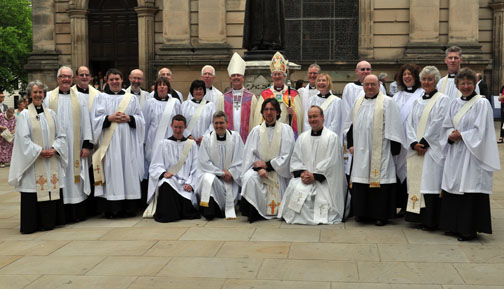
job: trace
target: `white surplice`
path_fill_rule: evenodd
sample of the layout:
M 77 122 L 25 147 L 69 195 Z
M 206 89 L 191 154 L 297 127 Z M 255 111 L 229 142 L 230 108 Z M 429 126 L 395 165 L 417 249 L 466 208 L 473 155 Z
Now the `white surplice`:
M 333 132 L 340 136 L 342 135 L 342 129 L 343 123 L 341 107 L 341 99 L 337 96 L 329 105 L 324 111 L 324 126 L 331 130 Z M 327 97 L 322 97 L 319 95 L 310 98 L 309 107 L 313 105 L 320 106 L 327 100 Z M 311 128 L 309 124 L 308 117 L 308 109 L 305 113 L 304 124 L 304 131 L 311 131 Z M 341 137 L 339 141 L 342 141 Z
M 131 90 L 131 86 L 130 86 L 126 89 L 126 93 L 130 93 L 135 97 L 136 97 L 140 105 L 141 110 L 148 99 L 153 98 L 153 96 L 148 92 L 144 90 L 140 89 L 140 90 L 139 94 L 137 94 L 132 91 Z
M 206 92 L 203 98 L 204 99 L 214 104 L 216 108 L 216 111 L 224 111 L 224 98 L 223 93 L 214 86 L 210 87 L 212 88 L 206 88 Z M 191 93 L 189 93 L 187 99 L 188 100 L 194 99 Z
M 360 96 L 364 95 L 363 87 L 360 82 L 353 82 L 346 84 L 343 91 L 341 100 L 342 100 L 341 106 L 342 116 L 342 120 L 345 121 L 348 115 L 352 113 L 351 109 L 352 110 L 357 100 Z M 386 96 L 386 90 L 380 84 L 380 91 Z
M 140 190 L 140 182 L 144 173 L 144 159 L 143 146 L 145 131 L 145 122 L 138 101 L 135 97 L 132 97 L 124 113 L 134 117 L 135 124 L 136 128 L 132 128 L 128 123 L 118 123 L 103 161 L 103 166 L 105 178 L 105 186 L 95 186 L 95 196 L 105 197 L 109 201 L 131 199 L 140 199 L 141 195 Z M 111 94 L 101 93 L 95 99 L 93 105 L 91 114 L 94 134 L 97 138 L 98 144 L 101 144 L 104 133 L 108 128 L 102 128 L 106 117 L 115 113 L 121 100 L 126 95 L 122 94 Z
M 178 162 L 182 153 L 186 140 L 180 141 L 176 141 L 171 138 L 162 140 L 153 152 L 152 161 L 149 170 L 149 180 L 147 201 L 150 203 L 155 195 L 156 191 L 163 183 L 167 183 L 183 197 L 191 201 L 194 207 L 198 207 L 196 194 L 195 193 L 198 189 L 198 185 L 200 181 L 200 174 L 197 166 L 198 158 L 198 148 L 195 142 L 192 145 L 187 158 L 179 171 L 175 175 L 170 178 L 160 178 L 160 176 L 166 172 Z M 189 184 L 193 188 L 193 192 L 188 192 L 183 189 L 185 184 Z
M 427 141 L 429 147 L 424 155 L 423 165 L 420 189 L 420 193 L 425 194 L 438 194 L 440 193 L 444 162 L 445 156 L 441 145 L 442 131 L 442 126 L 444 118 L 448 110 L 451 100 L 447 95 L 441 94 L 434 105 L 428 117 L 423 138 Z M 421 116 L 431 98 L 427 99 L 418 98 L 412 105 L 411 112 L 407 118 L 406 127 L 408 150 L 409 155 L 418 153 L 411 148 L 411 144 L 418 141 L 417 134 L 417 130 Z M 419 172 L 410 172 L 410 174 L 415 174 Z
M 406 134 L 406 123 L 408 115 L 411 111 L 412 105 L 414 101 L 421 98 L 424 92 L 423 88 L 418 88 L 411 92 L 403 90 L 398 91 L 393 97 L 393 99 L 396 103 L 399 108 L 401 117 L 401 122 L 404 128 Z M 402 184 L 407 176 L 407 149 L 403 148 L 398 155 L 394 156 L 394 160 L 396 167 L 396 172 Z
M 242 167 L 243 171 L 241 176 L 242 186 L 242 190 L 241 194 L 258 212 L 261 216 L 267 219 L 275 218 L 278 216 L 266 215 L 267 203 L 267 192 L 266 185 L 262 182 L 258 172 L 253 170 L 254 161 L 265 160 L 261 155 L 260 142 L 260 125 L 253 128 L 247 139 L 244 149 L 244 154 Z M 280 196 L 281 199 L 291 177 L 290 169 L 289 165 L 291 156 L 295 142 L 293 131 L 289 125 L 277 121 L 275 125 L 281 125 L 281 138 L 280 151 L 278 155 L 270 161 L 271 165 L 278 176 L 278 181 Z M 270 143 L 273 137 L 274 127 L 268 127 L 266 128 Z
M 461 95 L 454 82 L 455 77 L 447 77 L 450 75 L 446 75 L 439 80 L 437 84 L 437 90 L 442 93 L 449 96 L 451 99 L 455 99 L 460 97 Z M 478 95 L 479 93 L 479 88 L 476 84 L 475 86 L 475 90 Z M 443 92 L 443 85 L 446 81 L 445 89 Z
M 370 183 L 369 179 L 370 173 L 371 153 L 373 149 L 372 145 L 374 114 L 375 105 L 377 97 L 370 99 L 364 99 L 355 118 L 354 124 L 353 108 L 348 116 L 344 126 L 345 135 L 353 124 L 353 143 L 354 147 L 353 164 L 351 174 L 351 182 L 366 184 Z M 384 122 L 382 147 L 380 183 L 385 184 L 396 183 L 396 171 L 391 151 L 391 141 L 399 142 L 405 148 L 406 140 L 404 129 L 401 120 L 398 106 L 393 99 L 389 97 L 385 97 L 384 102 Z
M 290 162 L 290 171 L 293 173 L 297 171 L 308 171 L 315 174 L 319 174 L 324 176 L 325 180 L 321 182 L 316 180 L 313 184 L 307 185 L 302 182 L 301 178 L 292 178 L 284 194 L 279 211 L 279 217 L 282 217 L 287 223 L 306 224 L 314 225 L 319 224 L 333 224 L 341 222 L 344 214 L 348 215 L 349 211 L 350 197 L 348 197 L 345 209 L 346 182 L 343 164 L 343 154 L 341 142 L 338 135 L 326 128 L 324 128 L 320 136 L 315 136 L 311 135 L 311 129 L 301 134 L 296 143 L 294 149 Z M 298 212 L 296 208 L 292 208 L 291 203 L 302 206 Z
M 12 159 L 9 172 L 8 183 L 13 186 L 15 191 L 26 193 L 36 193 L 35 170 L 35 162 L 40 155 L 41 151 L 53 148 L 58 152 L 53 157 L 57 157 L 59 172 L 59 182 L 60 188 L 64 188 L 65 182 L 62 182 L 64 174 L 64 168 L 68 166 L 68 146 L 66 143 L 66 135 L 54 111 L 48 109 L 42 113 L 38 114 L 41 127 L 44 147 L 39 146 L 33 142 L 32 130 L 32 126 L 28 109 L 23 110 L 20 114 L 17 120 L 14 141 Z M 54 134 L 54 141 L 52 144 L 48 143 L 49 137 L 49 127 L 45 113 L 51 113 L 55 125 Z M 49 159 L 46 162 L 47 179 L 50 180 Z M 71 175 L 73 178 L 73 170 Z
M 298 92 L 301 97 L 304 114 L 306 115 L 310 107 L 311 107 L 310 102 L 311 98 L 316 97 L 319 92 L 316 88 L 316 87 L 311 88 L 309 84 L 308 83 L 305 87 L 298 89 Z
M 199 148 L 199 160 L 198 164 L 202 175 L 200 189 L 198 193 L 203 189 L 203 186 L 211 186 L 210 194 L 219 206 L 221 210 L 225 210 L 226 198 L 226 192 L 225 183 L 219 177 L 223 176 L 224 174 L 223 170 L 225 165 L 226 155 L 231 154 L 231 161 L 228 170 L 233 177 L 232 188 L 233 199 L 236 204 L 239 197 L 241 182 L 240 176 L 242 171 L 242 161 L 244 144 L 238 132 L 229 131 L 231 138 L 230 142 L 231 142 L 232 151 L 228 152 L 227 149 L 227 139 L 223 141 L 216 140 L 217 151 L 216 162 L 212 161 L 213 153 L 211 146 L 211 138 L 214 138 L 215 130 L 210 134 L 206 134 L 203 139 Z M 206 174 L 216 175 L 212 183 L 205 183 L 205 177 Z
M 207 102 L 196 123 L 192 130 L 186 129 L 184 132 L 184 137 L 188 137 L 190 134 L 195 140 L 213 130 L 213 115 L 216 110 L 215 104 L 211 102 Z M 190 124 L 192 117 L 200 104 L 192 100 L 186 100 L 181 106 L 181 114 L 185 117 L 187 122 L 187 127 Z
M 89 170 L 89 158 L 81 158 L 80 155 L 74 157 L 74 140 L 73 121 L 72 108 L 70 94 L 62 94 L 60 93 L 58 97 L 58 104 L 57 119 L 66 136 L 66 144 L 68 148 L 68 162 L 70 165 L 65 168 L 63 196 L 64 204 L 76 204 L 85 200 L 91 192 Z M 80 106 L 80 119 L 78 120 L 80 124 L 80 148 L 82 149 L 83 140 L 93 141 L 88 104 L 88 98 L 83 94 L 77 93 Z M 74 172 L 74 165 L 75 158 L 80 158 L 80 182 L 75 183 Z M 51 93 L 49 92 L 43 101 L 47 108 L 50 106 Z
M 148 176 L 149 168 L 152 157 L 152 153 L 159 144 L 155 142 L 156 133 L 160 125 L 165 108 L 169 101 L 173 102 L 173 108 L 171 114 L 168 118 L 167 128 L 162 139 L 167 138 L 173 134 L 171 126 L 172 118 L 176 115 L 181 113 L 180 107 L 180 103 L 177 99 L 169 98 L 166 101 L 153 98 L 148 99 L 143 107 L 142 112 L 145 122 L 145 136 L 144 145 L 145 143 L 144 154 L 145 159 L 144 166 L 144 174 L 143 178 L 147 180 Z
M 454 130 L 453 119 L 456 114 L 466 102 L 459 97 L 451 102 L 443 122 L 443 128 L 441 139 L 444 150 L 446 156 L 442 180 L 442 189 L 453 194 L 477 193 L 492 194 L 493 172 L 500 170 L 500 166 L 499 153 L 496 140 L 493 117 L 493 112 L 490 103 L 483 97 L 478 100 L 465 114 L 460 121 L 457 130 L 462 134 L 462 140 L 456 142 L 452 144 L 448 144 L 448 136 Z

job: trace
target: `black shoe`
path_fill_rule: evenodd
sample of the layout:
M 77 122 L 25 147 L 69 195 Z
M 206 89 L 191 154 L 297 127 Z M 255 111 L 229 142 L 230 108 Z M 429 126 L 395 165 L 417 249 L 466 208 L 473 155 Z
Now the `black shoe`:
M 476 235 L 461 235 L 456 239 L 459 241 L 469 241 L 474 239 L 478 236 Z
M 448 231 L 444 232 L 444 235 L 449 236 L 457 236 L 458 234 L 454 232 Z
M 387 222 L 386 220 L 376 220 L 375 225 L 378 226 L 385 226 Z

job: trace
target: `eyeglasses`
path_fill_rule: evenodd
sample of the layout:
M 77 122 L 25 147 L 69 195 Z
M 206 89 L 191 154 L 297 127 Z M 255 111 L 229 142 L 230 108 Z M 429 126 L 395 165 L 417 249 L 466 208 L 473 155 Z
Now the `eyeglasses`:
M 360 71 L 371 71 L 371 68 L 360 68 Z
M 87 77 L 91 75 L 89 74 L 83 73 L 78 75 L 81 77 Z
M 67 78 L 65 79 L 71 79 L 72 77 L 72 75 L 60 75 L 58 77 L 63 79 Z

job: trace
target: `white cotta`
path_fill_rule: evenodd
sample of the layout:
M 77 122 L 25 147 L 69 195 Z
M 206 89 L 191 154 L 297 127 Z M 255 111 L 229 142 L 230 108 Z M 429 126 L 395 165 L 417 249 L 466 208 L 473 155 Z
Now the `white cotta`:
M 70 94 L 59 94 L 57 103 L 58 108 L 57 115 L 58 123 L 62 128 L 66 136 L 66 144 L 68 147 L 68 161 L 69 165 L 65 168 L 63 198 L 65 204 L 75 204 L 84 201 L 91 192 L 89 170 L 88 158 L 81 158 L 80 155 L 74 156 L 74 137 L 72 107 Z M 83 94 L 77 93 L 79 103 L 80 113 L 80 119 L 76 121 L 80 122 L 80 148 L 82 149 L 83 140 L 93 141 L 87 97 Z M 74 165 L 75 158 L 80 158 L 80 182 L 75 183 L 74 172 Z M 49 93 L 44 100 L 44 104 L 49 108 L 51 96 Z
M 135 97 L 132 97 L 124 113 L 134 117 L 135 124 L 136 128 L 132 128 L 128 123 L 118 123 L 103 161 L 103 166 L 105 178 L 105 182 L 104 186 L 95 186 L 95 196 L 100 196 L 110 200 L 140 199 L 140 182 L 144 173 L 144 158 L 143 147 L 145 132 L 145 122 L 138 101 Z M 106 117 L 115 113 L 122 99 L 125 95 L 117 95 L 102 93 L 95 98 L 91 114 L 94 135 L 98 138 L 98 144 L 101 144 L 103 135 L 108 128 L 103 129 L 103 125 Z
M 230 159 L 228 170 L 234 178 L 231 185 L 233 198 L 235 203 L 239 198 L 241 182 L 240 176 L 242 171 L 242 161 L 244 144 L 238 132 L 227 132 L 225 141 L 214 140 L 216 133 L 214 130 L 212 133 L 204 136 L 199 149 L 199 168 L 203 176 L 199 192 L 202 192 L 204 186 L 211 186 L 210 190 L 210 194 L 219 206 L 221 210 L 224 210 L 226 202 L 226 194 L 225 182 L 218 178 L 224 175 L 223 171 L 225 167 L 226 158 Z M 216 175 L 212 183 L 208 184 L 204 182 L 205 174 Z
M 439 80 L 436 87 L 438 91 L 448 96 L 453 100 L 460 97 L 461 95 L 460 91 L 457 88 L 454 82 L 454 78 L 449 78 L 448 75 L 445 76 Z M 478 95 L 480 93 L 479 88 L 475 83 L 475 90 Z
M 455 128 L 453 124 L 453 119 L 456 114 L 467 102 L 459 98 L 455 99 L 451 102 L 443 122 L 443 128 L 441 136 L 442 145 L 446 156 L 442 180 L 442 189 L 453 194 L 478 193 L 492 194 L 493 172 L 500 170 L 500 162 L 494 127 L 493 116 L 493 112 L 489 102 L 483 97 L 476 101 L 470 109 L 464 114 L 459 123 L 457 128 L 463 139 L 452 144 L 448 144 L 448 137 Z
M 44 146 L 42 147 L 33 142 L 32 127 L 28 110 L 26 109 L 21 112 L 17 120 L 15 133 L 15 137 L 13 149 L 12 160 L 9 172 L 8 183 L 14 187 L 15 191 L 30 193 L 36 193 L 35 173 L 34 164 L 37 159 L 40 155 L 41 151 L 53 148 L 57 151 L 58 155 L 52 157 L 57 157 L 58 163 L 60 180 L 59 184 L 62 188 L 64 184 L 61 177 L 64 176 L 64 169 L 68 164 L 68 147 L 66 143 L 66 135 L 54 112 L 47 108 L 43 113 L 38 114 L 42 131 L 42 135 Z M 48 143 L 49 137 L 49 130 L 46 113 L 50 113 L 54 120 L 55 128 L 54 143 Z M 49 160 L 46 160 L 47 179 L 50 179 L 49 172 Z
M 310 103 L 311 98 L 315 97 L 320 92 L 314 87 L 315 88 L 310 88 L 310 86 L 308 83 L 306 86 L 299 89 L 298 88 L 298 92 L 301 97 L 304 114 L 306 114 L 310 107 L 311 106 Z
M 324 126 L 331 130 L 333 132 L 340 136 L 342 135 L 342 129 L 343 123 L 341 107 L 342 102 L 339 97 L 335 97 L 330 103 L 324 111 Z M 321 106 L 329 99 L 318 96 L 310 97 L 309 107 L 314 105 Z M 304 123 L 304 131 L 311 131 L 308 118 L 308 109 L 305 114 Z M 339 138 L 341 142 L 343 138 Z
M 241 177 L 242 185 L 242 190 L 241 194 L 250 204 L 254 206 L 263 218 L 270 219 L 277 216 L 266 215 L 267 201 L 267 192 L 266 185 L 262 182 L 260 177 L 257 172 L 253 170 L 253 163 L 259 160 L 264 160 L 264 156 L 261 154 L 260 133 L 261 126 L 255 126 L 252 130 L 247 139 L 244 149 L 244 154 L 242 167 L 243 169 Z M 293 131 L 291 127 L 277 121 L 275 125 L 281 125 L 281 141 L 279 154 L 270 161 L 271 165 L 278 176 L 278 182 L 281 199 L 291 177 L 290 168 L 290 159 L 295 143 Z M 267 132 L 270 142 L 272 142 L 274 127 L 267 127 Z
M 180 106 L 180 102 L 174 98 L 170 98 L 166 101 L 163 101 L 153 98 L 146 100 L 142 110 L 145 121 L 145 138 L 144 142 L 145 146 L 144 151 L 145 156 L 144 167 L 144 179 L 148 179 L 148 173 L 153 151 L 159 144 L 160 140 L 170 137 L 173 133 L 171 126 L 172 118 L 176 115 L 181 113 Z M 161 135 L 163 136 L 157 139 L 159 126 L 166 127 L 164 135 L 160 130 Z M 162 125 L 162 120 L 168 122 Z M 166 110 L 171 108 L 171 112 Z M 172 105 L 168 106 L 169 102 Z M 164 120 L 162 119 L 165 114 Z
M 216 111 L 224 111 L 224 100 L 223 93 L 214 86 L 213 85 L 211 89 L 207 88 L 206 87 L 206 92 L 203 98 L 204 99 L 214 104 L 216 108 Z M 187 99 L 188 100 L 194 99 L 191 93 L 189 93 Z
M 308 185 L 303 183 L 301 178 L 292 178 L 284 194 L 279 211 L 279 217 L 282 217 L 287 223 L 308 224 L 314 225 L 319 224 L 333 224 L 341 222 L 344 214 L 348 215 L 349 211 L 350 197 L 348 196 L 345 209 L 345 201 L 347 190 L 343 164 L 343 154 L 341 142 L 336 134 L 325 127 L 320 136 L 312 136 L 310 130 L 304 132 L 297 140 L 290 162 L 290 171 L 308 171 L 315 174 L 322 174 L 326 179 L 322 182 L 316 181 L 312 184 Z M 301 208 L 292 208 L 294 203 L 294 207 L 301 206 Z
M 200 174 L 198 168 L 198 148 L 195 142 L 192 143 L 192 146 L 184 163 L 175 175 L 170 178 L 160 178 L 160 176 L 174 166 L 179 160 L 187 140 L 181 141 L 175 141 L 171 139 L 164 139 L 155 149 L 152 156 L 152 161 L 149 169 L 148 202 L 150 203 L 156 192 L 163 183 L 167 183 L 183 197 L 191 201 L 194 206 L 197 207 L 197 199 L 195 193 L 198 189 L 198 185 L 200 181 Z M 183 187 L 186 183 L 193 188 L 193 192 L 186 192 Z
M 208 133 L 213 130 L 213 115 L 216 110 L 215 104 L 211 102 L 206 102 L 192 130 L 189 130 L 189 125 L 193 117 L 196 116 L 196 112 L 200 103 L 197 103 L 191 100 L 186 100 L 181 106 L 181 111 L 182 115 L 186 118 L 188 128 L 184 132 L 184 136 L 187 137 L 190 135 L 196 139 Z
M 136 97 L 140 105 L 140 107 L 142 110 L 145 103 L 148 99 L 153 98 L 153 95 L 152 95 L 148 92 L 144 90 L 140 89 L 140 93 L 138 95 L 133 93 L 131 90 L 131 86 L 126 89 L 126 93 L 130 93 L 135 97 Z
M 352 113 L 352 110 L 358 98 L 364 94 L 363 86 L 353 82 L 345 85 L 342 95 L 341 112 L 342 110 L 342 120 L 344 121 L 347 119 L 348 115 Z M 380 85 L 380 91 L 386 96 L 386 91 L 383 86 Z
M 346 135 L 353 124 L 353 142 L 354 148 L 353 163 L 351 175 L 351 182 L 369 184 L 371 155 L 373 149 L 372 145 L 373 127 L 376 98 L 370 99 L 364 98 L 354 122 L 353 109 L 345 121 L 344 132 Z M 391 152 L 391 140 L 400 143 L 405 146 L 406 140 L 403 126 L 401 122 L 399 110 L 395 101 L 388 97 L 384 98 L 384 123 L 382 149 L 380 183 L 385 184 L 396 183 L 396 172 L 394 163 Z
M 443 153 L 443 147 L 441 146 L 443 135 L 441 134 L 443 121 L 449 107 L 451 100 L 448 96 L 440 93 L 440 94 L 429 115 L 427 120 L 425 132 L 423 137 L 429 145 L 429 147 L 423 158 L 423 167 L 421 177 L 420 193 L 425 194 L 438 194 L 440 193 L 444 162 L 445 157 Z M 422 114 L 430 99 L 423 99 L 421 98 L 414 101 L 409 117 L 407 118 L 406 127 L 408 150 L 408 155 L 417 154 L 411 147 L 410 144 L 418 142 L 417 129 Z M 415 174 L 419 172 L 412 172 L 409 174 Z

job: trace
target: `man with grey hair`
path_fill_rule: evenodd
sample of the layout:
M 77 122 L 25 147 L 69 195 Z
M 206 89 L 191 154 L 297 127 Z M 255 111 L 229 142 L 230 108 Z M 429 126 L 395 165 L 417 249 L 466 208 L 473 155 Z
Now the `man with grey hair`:
M 172 71 L 168 68 L 166 67 L 162 67 L 158 72 L 158 77 L 163 77 L 167 78 L 170 83 L 170 85 L 172 85 L 173 77 Z M 170 90 L 168 92 L 169 96 L 177 99 L 182 103 L 184 98 L 183 97 L 182 93 L 172 88 L 170 88 Z M 154 97 L 154 92 L 153 90 L 150 94 L 150 97 Z
M 461 64 L 463 60 L 462 55 L 462 49 L 457 46 L 451 46 L 445 50 L 445 57 L 444 61 L 447 66 L 448 74 L 439 80 L 437 84 L 437 90 L 440 92 L 449 96 L 453 99 L 460 97 L 461 95 L 454 82 L 454 79 L 461 67 Z M 478 94 L 480 93 L 478 85 L 475 88 L 476 93 Z
M 78 93 L 76 89 L 71 89 L 73 74 L 72 68 L 63 65 L 58 71 L 57 76 L 58 87 L 48 93 L 43 103 L 56 113 L 58 121 L 61 125 L 66 137 L 66 143 L 68 151 L 68 165 L 65 169 L 65 174 L 63 190 L 63 201 L 65 205 L 66 219 L 70 222 L 76 222 L 84 220 L 87 218 L 86 200 L 91 192 L 89 172 L 88 157 L 93 148 L 91 126 L 88 102 L 87 97 L 83 94 Z
M 213 125 L 214 131 L 204 136 L 199 149 L 198 164 L 202 174 L 200 188 L 198 193 L 200 196 L 200 206 L 203 216 L 208 220 L 218 217 L 225 217 L 228 219 L 235 219 L 236 215 L 234 207 L 238 200 L 240 191 L 241 181 L 240 177 L 242 169 L 243 143 L 239 133 L 227 129 L 228 125 L 228 116 L 222 111 L 218 111 L 213 114 Z
M 316 80 L 321 70 L 321 69 L 319 65 L 314 63 L 314 64 L 309 65 L 307 74 L 308 82 L 309 82 L 305 87 L 298 89 L 298 91 L 301 97 L 304 113 L 305 114 L 306 114 L 310 107 L 310 98 L 315 96 L 319 93 L 316 87 Z
M 138 69 L 134 69 L 130 72 L 129 77 L 130 85 L 126 90 L 127 94 L 128 92 L 130 93 L 136 97 L 139 102 L 140 106 L 140 108 L 142 108 L 146 100 L 152 97 L 149 93 L 141 88 L 142 85 L 144 81 L 144 74 L 142 70 Z

